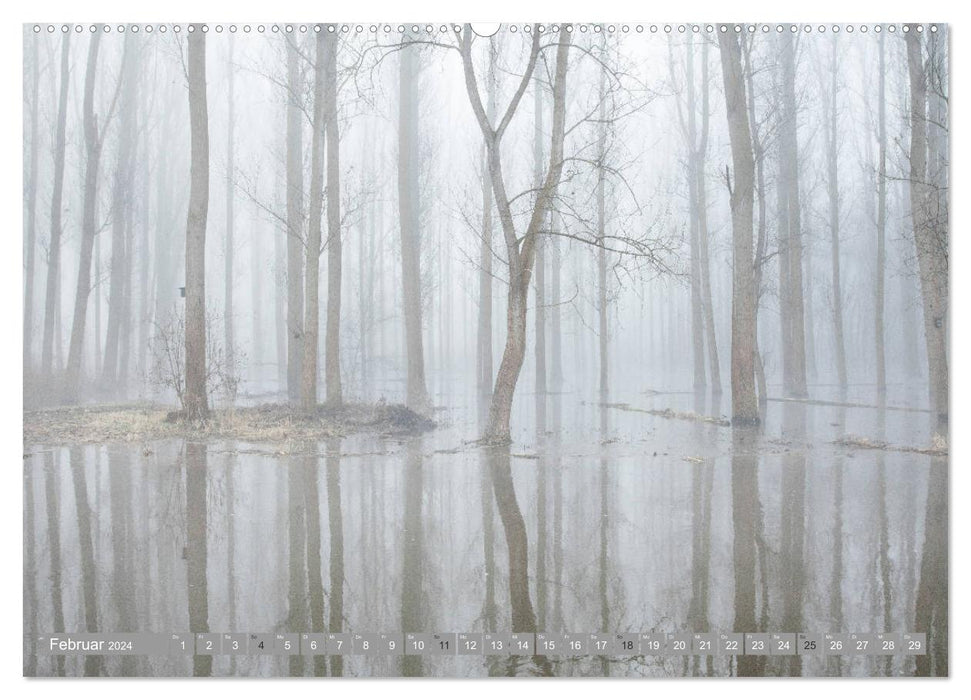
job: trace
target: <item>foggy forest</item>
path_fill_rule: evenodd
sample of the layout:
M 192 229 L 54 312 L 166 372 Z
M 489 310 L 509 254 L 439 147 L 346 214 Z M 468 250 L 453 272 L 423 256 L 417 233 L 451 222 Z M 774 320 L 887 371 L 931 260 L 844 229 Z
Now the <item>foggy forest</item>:
M 899 676 L 948 675 L 948 33 L 945 25 L 519 24 L 483 37 L 470 25 L 27 25 L 23 29 L 24 674 L 30 676 Z M 702 632 L 927 633 L 926 655 L 811 655 L 169 656 L 55 656 L 35 652 L 32 636 L 60 632 L 430 632 L 669 633 Z

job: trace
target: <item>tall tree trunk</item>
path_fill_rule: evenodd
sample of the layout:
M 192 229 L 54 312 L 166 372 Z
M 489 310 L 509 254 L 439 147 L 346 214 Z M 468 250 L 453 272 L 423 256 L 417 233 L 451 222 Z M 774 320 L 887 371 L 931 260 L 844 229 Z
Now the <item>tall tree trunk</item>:
M 286 267 L 287 293 L 286 321 L 287 331 L 287 392 L 291 405 L 297 405 L 301 399 L 304 300 L 303 295 L 303 212 L 302 77 L 300 67 L 301 59 L 293 37 L 286 36 L 287 67 L 286 154 L 287 263 Z M 319 228 L 318 224 L 318 247 L 319 251 Z
M 49 378 L 53 370 L 53 353 L 56 319 L 59 309 L 56 299 L 60 292 L 60 274 L 62 202 L 65 153 L 67 100 L 69 84 L 69 45 L 70 33 L 65 33 L 62 40 L 60 67 L 60 83 L 54 147 L 54 166 L 51 201 L 50 232 L 45 299 L 44 329 L 43 333 L 41 370 L 44 376 Z
M 479 260 L 479 295 L 477 353 L 477 388 L 480 396 L 486 397 L 491 394 L 493 378 L 493 350 L 492 325 L 493 289 L 492 285 L 493 269 L 493 199 L 491 183 L 488 177 L 488 147 L 484 142 L 482 157 L 482 225 Z M 496 63 L 497 51 L 494 37 L 489 37 L 489 58 L 486 83 L 487 100 L 486 117 L 490 126 L 496 123 Z
M 234 264 L 234 178 L 235 174 L 234 145 L 235 114 L 234 103 L 234 68 L 233 63 L 234 37 L 231 33 L 228 39 L 227 76 L 228 84 L 227 104 L 228 108 L 227 129 L 227 153 L 225 202 L 226 206 L 226 230 L 224 242 L 224 325 L 225 359 L 228 370 L 232 372 L 235 365 L 234 314 L 234 295 L 233 286 Z
M 603 34 L 601 49 L 602 54 L 599 84 L 599 120 L 597 144 L 598 161 L 596 195 L 597 219 L 597 294 L 598 328 L 599 382 L 598 390 L 601 404 L 606 403 L 609 385 L 609 319 L 607 275 L 606 228 L 606 160 L 607 156 L 606 143 L 607 132 L 606 91 L 606 35 Z M 703 386 L 705 381 L 704 376 L 703 345 L 695 347 L 696 354 L 695 369 L 700 368 L 700 376 L 696 370 L 695 379 L 696 386 Z M 692 268 L 692 301 L 696 301 L 696 278 L 694 270 L 697 259 L 693 255 Z M 701 342 L 700 318 L 700 306 L 698 306 L 699 320 L 697 340 Z M 601 413 L 606 410 L 602 405 Z
M 784 207 L 780 213 L 785 219 L 785 238 L 780 244 L 786 269 L 784 294 L 783 323 L 788 327 L 783 347 L 784 391 L 788 397 L 807 397 L 806 378 L 806 340 L 803 295 L 803 248 L 800 203 L 797 116 L 795 89 L 796 71 L 794 41 L 790 32 L 783 32 L 780 36 L 781 67 L 782 117 L 779 141 L 780 173 L 780 186 L 783 192 Z
M 410 45 L 417 39 L 407 33 L 402 39 L 403 46 L 399 52 L 399 79 L 398 152 L 397 177 L 400 227 L 402 296 L 407 364 L 406 405 L 422 414 L 431 408 L 426 387 L 422 327 L 421 253 L 422 249 L 421 215 L 419 194 L 420 166 L 418 116 L 418 47 Z
M 707 215 L 707 197 L 704 167 L 708 148 L 709 120 L 709 84 L 708 41 L 702 43 L 702 88 L 700 140 L 695 160 L 695 171 L 696 185 L 695 189 L 700 263 L 701 300 L 704 315 L 705 339 L 708 358 L 709 380 L 712 392 L 717 395 L 721 393 L 720 365 L 717 347 L 711 285 L 709 241 L 709 231 Z M 756 346 L 756 357 L 758 360 L 758 351 Z M 758 285 L 755 293 L 758 295 Z
M 315 413 L 317 409 L 317 400 L 319 325 L 319 278 L 324 182 L 324 121 L 327 116 L 324 97 L 326 64 L 328 60 L 326 32 L 322 31 L 316 35 L 316 64 L 314 76 L 314 93 L 312 131 L 310 196 L 306 258 L 303 335 L 302 382 L 301 399 L 304 412 Z
M 191 135 L 190 192 L 186 234 L 185 275 L 186 298 L 185 327 L 185 410 L 187 418 L 195 420 L 208 416 L 206 339 L 205 260 L 206 229 L 209 198 L 209 131 L 206 82 L 205 35 L 201 25 L 195 25 L 195 30 L 189 34 L 188 45 L 189 104 Z
M 126 225 L 132 206 L 133 200 L 135 121 L 137 98 L 137 68 L 135 64 L 135 55 L 138 51 L 135 38 L 130 34 L 125 34 L 121 74 L 119 79 L 122 83 L 119 126 L 118 157 L 112 193 L 110 278 L 107 327 L 101 378 L 103 390 L 114 394 L 118 392 L 121 376 L 122 335 L 125 330 L 125 306 L 126 286 L 131 273 L 131 247 L 128 243 Z M 96 312 L 100 306 L 100 293 L 95 298 Z M 94 282 L 96 288 L 100 286 L 100 280 L 96 278 Z M 100 340 L 96 338 L 95 355 Z
M 94 241 L 97 231 L 96 216 L 98 176 L 105 124 L 99 134 L 98 119 L 94 111 L 94 96 L 101 31 L 91 35 L 86 68 L 83 107 L 83 124 L 85 151 L 85 168 L 80 258 L 72 326 L 64 387 L 64 398 L 67 403 L 77 403 L 79 399 L 79 389 L 87 307 L 91 286 L 91 264 Z
M 698 156 L 696 152 L 696 106 L 694 79 L 694 56 L 692 43 L 687 43 L 686 48 L 686 119 L 682 122 L 687 143 L 688 159 L 687 173 L 689 196 L 689 232 L 691 327 L 694 388 L 698 390 L 706 386 L 704 327 L 704 316 L 702 308 L 701 283 L 701 266 L 699 244 L 698 197 L 697 189 L 698 179 L 696 172 L 698 168 Z M 604 126 L 601 122 L 601 133 Z
M 732 407 L 733 421 L 742 424 L 759 422 L 759 414 L 755 391 L 755 275 L 753 257 L 753 209 L 754 161 L 748 116 L 745 84 L 741 61 L 741 50 L 738 39 L 732 32 L 719 33 L 719 42 L 722 54 L 722 67 L 734 173 L 734 186 L 731 191 L 733 247 L 732 344 Z
M 545 252 L 549 238 L 543 233 L 537 238 L 535 268 L 535 341 L 534 345 L 536 442 L 540 457 L 537 467 L 537 546 L 536 565 L 537 619 L 538 629 L 546 629 L 548 591 L 547 576 L 547 501 L 546 409 L 547 403 L 546 324 Z M 533 159 L 533 185 L 538 188 L 542 186 L 543 166 L 543 86 L 538 71 L 533 76 L 534 118 Z
M 31 84 L 30 91 L 30 119 L 29 154 L 26 165 L 28 171 L 25 177 L 26 184 L 25 199 L 26 211 L 25 222 L 26 267 L 25 271 L 23 343 L 23 367 L 26 372 L 32 364 L 31 355 L 33 336 L 34 277 L 35 270 L 37 189 L 39 131 L 38 127 L 39 83 L 40 70 L 38 45 L 40 38 L 34 37 L 26 40 L 30 43 Z
M 151 205 L 149 190 L 151 181 L 150 176 L 152 164 L 149 152 L 150 139 L 147 127 L 150 101 L 149 90 L 142 90 L 140 110 L 144 116 L 144 125 L 139 139 L 142 151 L 141 156 L 140 218 L 138 234 L 139 244 L 139 307 L 137 319 L 138 332 L 137 347 L 138 394 L 143 397 L 150 370 L 148 360 L 152 318 L 151 314 L 150 271 L 151 254 L 149 236 L 150 209 Z M 159 214 L 159 208 L 156 203 L 156 219 Z
M 875 327 L 876 380 L 878 397 L 886 397 L 886 361 L 884 320 L 885 312 L 886 229 L 887 213 L 887 182 L 886 159 L 887 142 L 886 125 L 886 102 L 885 87 L 886 79 L 885 34 L 881 33 L 879 38 L 878 97 L 878 139 L 877 208 L 875 302 Z
M 844 336 L 843 307 L 841 284 L 840 245 L 840 211 L 839 200 L 840 196 L 838 170 L 838 145 L 839 131 L 838 108 L 838 45 L 837 34 L 832 35 L 831 86 L 829 100 L 829 128 L 827 134 L 828 191 L 829 197 L 829 220 L 831 235 L 831 252 L 833 307 L 834 337 L 836 345 L 836 360 L 839 386 L 841 393 L 845 393 L 847 386 L 846 354 Z
M 751 47 L 747 47 L 744 53 L 749 121 L 756 175 L 756 197 L 758 209 L 758 229 L 756 238 L 754 279 L 755 289 L 755 314 L 754 345 L 757 394 L 760 411 L 764 414 L 768 398 L 764 363 L 759 341 L 758 318 L 764 286 L 767 241 L 768 237 L 767 224 L 767 201 L 765 177 L 765 150 L 758 130 L 755 105 L 754 72 L 751 62 Z M 714 359 L 717 363 L 717 354 Z
M 325 45 L 326 51 L 326 70 L 324 91 L 325 109 L 327 192 L 328 301 L 325 346 L 326 403 L 331 408 L 339 408 L 342 404 L 340 349 L 341 294 L 342 272 L 342 245 L 340 199 L 339 127 L 337 105 L 337 31 L 327 33 Z
M 948 265 L 947 254 L 949 234 L 945 217 L 940 216 L 937 190 L 935 153 L 928 152 L 938 139 L 934 135 L 940 126 L 927 118 L 928 84 L 928 73 L 923 57 L 920 37 L 914 24 L 906 35 L 910 84 L 911 130 L 910 157 L 910 181 L 911 205 L 923 308 L 931 406 L 937 417 L 938 430 L 945 432 L 948 419 L 947 300 L 948 288 Z M 928 63 L 933 64 L 935 57 L 932 52 Z M 939 115 L 934 115 L 934 121 L 939 121 Z

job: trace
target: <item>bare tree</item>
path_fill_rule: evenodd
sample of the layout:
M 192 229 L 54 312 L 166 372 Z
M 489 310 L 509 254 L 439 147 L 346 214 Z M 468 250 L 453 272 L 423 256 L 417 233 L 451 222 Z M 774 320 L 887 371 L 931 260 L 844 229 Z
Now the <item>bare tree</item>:
M 887 171 L 886 167 L 887 145 L 886 118 L 886 65 L 885 32 L 880 32 L 879 37 L 878 98 L 878 119 L 877 132 L 878 142 L 877 205 L 875 299 L 875 345 L 877 392 L 879 397 L 885 397 L 886 391 L 885 313 L 886 238 L 887 206 Z
M 58 313 L 56 299 L 60 292 L 60 268 L 62 225 L 62 207 L 66 130 L 66 115 L 69 84 L 69 45 L 70 33 L 65 33 L 62 39 L 60 65 L 60 83 L 54 147 L 54 167 L 51 202 L 50 231 L 45 301 L 44 329 L 43 333 L 41 370 L 45 376 L 50 376 L 53 368 L 53 352 L 55 325 L 55 318 Z
M 420 229 L 418 115 L 418 45 L 414 45 L 414 40 L 407 32 L 402 38 L 402 47 L 399 54 L 398 176 L 399 223 L 400 227 L 402 292 L 407 368 L 406 402 L 409 408 L 424 413 L 431 408 L 426 386 L 422 329 L 421 271 L 422 233 Z
M 738 36 L 729 29 L 722 27 L 719 36 L 724 87 L 734 174 L 734 186 L 730 187 L 733 238 L 732 351 L 732 408 L 733 422 L 742 424 L 759 422 L 759 415 L 754 383 L 755 377 L 755 279 L 753 251 L 753 200 L 755 167 L 748 116 L 745 83 L 741 60 L 741 49 Z
M 934 180 L 936 175 L 933 149 L 936 131 L 942 127 L 941 114 L 928 115 L 928 77 L 937 58 L 931 50 L 925 63 L 920 35 L 916 25 L 909 25 L 906 39 L 910 85 L 911 138 L 910 145 L 910 184 L 912 216 L 923 306 L 931 405 L 937 417 L 938 427 L 944 430 L 948 420 L 947 312 L 948 276 L 947 248 L 948 244 L 947 218 L 940 215 L 940 194 Z
M 225 349 L 229 364 L 234 364 L 235 351 L 234 328 L 234 286 L 233 282 L 234 268 L 234 148 L 235 112 L 233 51 L 234 53 L 234 37 L 231 33 L 228 39 L 227 75 L 228 82 L 227 99 L 228 116 L 227 123 L 227 155 L 225 191 L 226 215 L 226 230 L 224 242 L 224 327 Z
M 521 236 L 517 232 L 504 179 L 500 149 L 501 140 L 529 84 L 540 52 L 540 31 L 535 28 L 527 66 L 519 84 L 498 125 L 492 126 L 481 100 L 471 54 L 472 30 L 467 24 L 463 29 L 460 45 L 467 91 L 476 117 L 486 142 L 489 164 L 489 174 L 502 228 L 509 271 L 509 287 L 507 305 L 507 340 L 495 385 L 485 437 L 491 441 L 504 442 L 510 439 L 510 417 L 514 393 L 525 355 L 526 335 L 527 297 L 535 255 L 536 238 L 549 210 L 563 167 L 563 146 L 565 134 L 565 105 L 567 64 L 571 36 L 563 26 L 558 34 L 556 67 L 553 85 L 553 110 L 551 148 L 549 164 L 526 229 Z
M 339 131 L 337 100 L 337 35 L 335 26 L 333 33 L 329 31 L 326 46 L 326 81 L 324 85 L 326 146 L 327 195 L 328 301 L 325 346 L 326 403 L 332 409 L 342 406 L 340 350 L 341 293 L 342 275 L 342 237 L 341 233 Z
M 292 406 L 299 402 L 302 377 L 303 336 L 303 232 L 302 108 L 301 104 L 302 80 L 298 50 L 293 37 L 285 34 L 287 70 L 286 143 L 286 262 L 287 294 L 286 321 L 287 331 L 287 393 Z
M 491 394 L 493 374 L 492 310 L 493 302 L 493 212 L 494 208 L 491 183 L 486 174 L 488 170 L 488 146 L 483 142 L 482 165 L 482 226 L 479 259 L 479 294 L 477 356 L 477 385 L 480 396 L 486 397 Z M 487 99 L 486 118 L 491 125 L 496 120 L 496 62 L 497 48 L 494 38 L 490 37 L 489 41 L 486 86 Z
M 187 68 L 191 137 L 190 192 L 186 233 L 185 278 L 186 310 L 185 356 L 186 364 L 186 388 L 185 411 L 186 417 L 193 420 L 205 418 L 209 411 L 206 382 L 205 257 L 206 231 L 209 197 L 209 130 L 206 81 L 205 36 L 201 25 L 193 25 L 188 37 Z
M 40 69 L 39 60 L 38 41 L 34 40 L 31 43 L 30 60 L 31 67 L 30 76 L 30 117 L 29 156 L 25 161 L 26 177 L 25 205 L 27 209 L 25 219 L 25 241 L 27 258 L 25 271 L 23 343 L 23 361 L 25 370 L 30 367 L 31 362 L 30 358 L 33 334 L 34 277 L 35 272 L 37 188 L 39 137 L 38 121 Z
M 123 388 L 125 377 L 120 371 L 122 364 L 122 336 L 126 330 L 126 293 L 131 274 L 132 252 L 126 230 L 129 220 L 133 197 L 135 124 L 136 107 L 138 95 L 138 70 L 137 55 L 140 51 L 130 33 L 125 36 L 120 80 L 122 84 L 119 111 L 118 155 L 112 194 L 110 283 L 107 330 L 101 379 L 103 388 L 107 391 L 117 391 Z
M 841 283 L 840 246 L 840 198 L 838 164 L 839 160 L 839 118 L 838 105 L 839 87 L 838 83 L 839 53 L 838 35 L 834 33 L 832 37 L 832 54 L 830 70 L 830 91 L 826 100 L 828 108 L 828 121 L 826 133 L 828 177 L 829 215 L 829 223 L 831 235 L 831 254 L 834 334 L 836 345 L 836 353 L 838 380 L 841 392 L 845 392 L 847 385 L 846 353 L 844 337 L 843 298 Z
M 799 177 L 797 114 L 795 87 L 796 71 L 794 39 L 791 32 L 783 32 L 780 36 L 781 89 L 782 101 L 779 154 L 779 181 L 777 185 L 780 205 L 779 216 L 780 234 L 780 296 L 782 308 L 782 347 L 784 390 L 787 396 L 802 397 L 807 396 L 806 377 L 806 339 L 803 294 L 803 234 L 801 220 Z
M 316 63 L 314 77 L 314 99 L 312 129 L 310 195 L 305 278 L 305 317 L 303 322 L 302 405 L 305 412 L 314 413 L 317 409 L 317 384 L 319 321 L 319 265 L 321 246 L 321 231 L 323 200 L 324 134 L 325 106 L 325 74 L 328 57 L 326 31 L 319 31 L 316 37 Z
M 83 114 L 85 158 L 84 201 L 82 219 L 82 232 L 79 271 L 64 389 L 65 402 L 76 403 L 79 398 L 79 387 L 87 308 L 91 287 L 91 263 L 95 237 L 98 232 L 96 215 L 99 166 L 105 135 L 116 106 L 121 79 L 117 84 L 107 115 L 102 121 L 100 129 L 94 109 L 95 83 L 97 75 L 98 56 L 102 32 L 96 31 L 91 36 L 86 67 Z

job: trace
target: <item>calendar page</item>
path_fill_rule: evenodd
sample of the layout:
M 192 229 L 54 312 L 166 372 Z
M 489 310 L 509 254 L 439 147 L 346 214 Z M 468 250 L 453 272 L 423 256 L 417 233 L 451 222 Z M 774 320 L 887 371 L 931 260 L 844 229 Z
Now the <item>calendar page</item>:
M 947 24 L 551 22 L 487 24 L 441 22 L 88 23 L 23 24 L 23 675 L 30 677 L 814 677 L 948 676 L 949 672 L 949 34 Z

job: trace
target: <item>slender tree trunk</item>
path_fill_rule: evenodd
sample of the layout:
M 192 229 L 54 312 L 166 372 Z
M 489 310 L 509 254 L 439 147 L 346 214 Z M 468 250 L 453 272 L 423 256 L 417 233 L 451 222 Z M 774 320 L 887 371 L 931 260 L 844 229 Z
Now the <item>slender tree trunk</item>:
M 110 282 L 109 291 L 107 328 L 102 369 L 100 380 L 104 390 L 111 393 L 117 393 L 121 378 L 122 335 L 125 329 L 125 306 L 126 284 L 130 275 L 131 262 L 126 227 L 133 200 L 135 120 L 135 106 L 137 102 L 137 77 L 134 54 L 138 51 L 132 34 L 126 34 L 125 38 L 120 79 L 122 82 L 119 127 L 118 159 L 112 193 Z M 100 293 L 96 292 L 96 313 L 100 306 Z M 95 355 L 100 341 L 100 336 L 96 336 Z M 97 275 L 94 284 L 96 289 L 101 285 Z
M 929 139 L 940 127 L 927 118 L 928 78 L 919 36 L 913 25 L 906 35 L 910 83 L 911 129 L 910 158 L 910 179 L 911 205 L 923 308 L 931 405 L 937 417 L 938 429 L 945 433 L 948 419 L 948 363 L 947 354 L 948 234 L 945 217 L 940 216 L 937 199 L 939 194 L 935 189 L 935 153 L 929 154 L 929 144 L 933 145 L 937 138 Z
M 312 129 L 310 201 L 307 241 L 304 302 L 305 306 L 305 316 L 303 324 L 302 393 L 302 405 L 305 412 L 314 414 L 317 409 L 317 400 L 319 325 L 319 278 L 323 200 L 324 154 L 324 121 L 327 115 L 325 111 L 325 75 L 328 58 L 326 31 L 320 31 L 316 37 L 316 66 L 314 76 L 314 95 Z
M 751 63 L 751 47 L 745 50 L 745 59 L 748 113 L 756 172 L 756 198 L 758 209 L 758 227 L 755 254 L 755 316 L 754 345 L 757 394 L 760 411 L 764 416 L 768 398 L 764 362 L 760 347 L 758 326 L 759 314 L 764 287 L 767 241 L 768 237 L 767 226 L 767 204 L 765 174 L 765 151 L 757 126 L 754 92 L 754 73 Z
M 140 217 L 138 234 L 139 244 L 139 308 L 137 320 L 138 330 L 137 349 L 138 393 L 143 397 L 150 370 L 148 360 L 152 318 L 151 314 L 150 271 L 151 252 L 149 243 L 150 199 L 149 189 L 150 185 L 151 161 L 149 150 L 150 139 L 147 127 L 150 103 L 148 90 L 142 90 L 141 106 L 145 127 L 140 136 L 142 152 L 141 162 Z M 161 213 L 156 205 L 156 219 Z
M 339 408 L 342 404 L 340 349 L 341 293 L 342 273 L 342 246 L 340 196 L 339 128 L 337 105 L 337 31 L 328 33 L 325 45 L 327 54 L 324 92 L 325 108 L 327 195 L 328 300 L 325 348 L 326 402 L 330 408 Z
M 25 270 L 23 344 L 23 367 L 26 372 L 32 364 L 31 355 L 34 328 L 33 319 L 36 238 L 36 214 L 37 204 L 36 200 L 38 167 L 38 151 L 39 139 L 38 130 L 39 82 L 40 71 L 38 46 L 39 42 L 38 36 L 26 39 L 30 44 L 31 81 L 30 96 L 30 120 L 29 153 L 27 166 L 25 200 L 26 209 L 25 222 L 26 266 Z
M 780 154 L 780 173 L 785 205 L 779 216 L 786 218 L 786 236 L 782 244 L 786 267 L 783 323 L 787 325 L 788 332 L 783 347 L 784 391 L 788 397 L 807 397 L 806 378 L 806 342 L 803 294 L 803 247 L 799 191 L 799 164 L 795 83 L 796 72 L 794 42 L 790 32 L 780 34 L 782 75 L 781 86 L 783 102 L 779 150 Z
M 399 74 L 398 157 L 397 178 L 399 205 L 402 292 L 407 370 L 406 403 L 408 407 L 421 413 L 429 411 L 430 407 L 425 378 L 422 320 L 421 266 L 422 238 L 419 186 L 420 166 L 418 115 L 418 47 L 409 46 L 416 38 L 406 34 L 402 40 L 403 47 L 399 52 L 400 65 Z
M 302 83 L 299 52 L 292 37 L 286 37 L 287 67 L 286 151 L 287 265 L 287 309 L 286 313 L 287 339 L 287 391 L 291 405 L 295 405 L 301 400 L 304 301 L 303 296 L 303 243 L 304 239 L 303 194 Z M 318 247 L 319 252 L 319 228 L 318 224 Z
M 838 52 L 839 46 L 836 33 L 832 38 L 831 85 L 829 100 L 829 126 L 827 142 L 829 213 L 831 237 L 831 250 L 833 305 L 834 337 L 836 345 L 836 357 L 838 381 L 841 393 L 845 393 L 847 386 L 846 354 L 844 336 L 843 307 L 841 283 L 840 248 L 840 220 L 838 162 L 838 143 L 839 131 L 838 108 Z
M 186 234 L 185 282 L 186 289 L 185 354 L 185 410 L 187 418 L 195 420 L 208 416 L 206 339 L 205 262 L 206 231 L 209 197 L 209 131 L 206 82 L 205 35 L 201 25 L 196 25 L 188 40 L 189 105 L 191 134 L 190 194 Z
M 540 457 L 537 467 L 537 546 L 536 563 L 537 623 L 539 629 L 546 629 L 548 600 L 547 563 L 547 499 L 546 410 L 547 403 L 546 322 L 545 251 L 549 239 L 544 233 L 537 237 L 535 268 L 535 336 L 534 351 L 535 373 L 535 401 L 536 439 Z M 543 165 L 543 89 L 540 75 L 537 71 L 533 77 L 534 116 L 533 161 L 533 183 L 536 188 L 542 187 Z
M 606 403 L 609 387 L 609 319 L 607 275 L 606 228 L 606 160 L 607 156 L 606 143 L 607 132 L 606 93 L 606 67 L 602 65 L 600 71 L 599 96 L 599 120 L 597 146 L 598 160 L 596 195 L 597 219 L 597 284 L 599 383 L 598 389 L 601 403 Z M 695 378 L 696 386 L 704 386 L 703 344 L 695 348 L 696 354 L 695 369 L 700 368 L 700 376 L 696 370 Z M 697 278 L 693 272 L 698 259 L 693 255 L 692 266 L 692 301 L 696 301 L 695 295 Z M 606 62 L 606 36 L 603 35 L 601 49 L 603 53 L 601 60 Z M 700 313 L 697 340 L 701 342 Z M 606 409 L 602 406 L 601 413 Z M 696 309 L 700 312 L 700 306 Z
M 709 91 L 710 85 L 708 55 L 708 41 L 702 43 L 702 88 L 700 140 L 696 156 L 695 171 L 696 185 L 695 189 L 700 265 L 701 300 L 704 315 L 705 339 L 708 358 L 709 380 L 713 394 L 721 394 L 720 364 L 717 347 L 711 285 L 708 218 L 707 217 L 707 192 L 704 167 L 708 148 L 709 120 Z M 756 346 L 756 356 L 758 360 L 758 351 Z M 758 285 L 755 292 L 758 296 Z
M 878 98 L 878 130 L 877 223 L 875 295 L 875 346 L 877 391 L 878 397 L 884 397 L 886 393 L 886 362 L 884 317 L 885 313 L 886 230 L 887 210 L 887 182 L 886 159 L 887 142 L 886 125 L 886 100 L 885 89 L 886 77 L 885 36 L 882 32 L 879 37 Z
M 693 47 L 689 42 L 686 46 L 686 110 L 687 114 L 685 136 L 687 141 L 688 161 L 687 173 L 689 196 L 689 236 L 692 355 L 693 363 L 694 388 L 698 390 L 706 387 L 704 329 L 704 314 L 702 308 L 701 283 L 701 266 L 699 244 L 698 198 L 697 187 L 698 155 L 695 150 L 696 146 L 696 106 L 694 79 L 694 56 Z M 600 182 L 598 178 L 598 192 Z
M 101 33 L 97 32 L 91 35 L 86 68 L 83 108 L 83 125 L 85 149 L 85 172 L 79 270 L 64 388 L 66 403 L 77 403 L 79 399 L 79 389 L 87 307 L 91 286 L 91 264 L 94 241 L 97 231 L 96 220 L 98 172 L 103 141 L 104 125 L 99 135 L 98 120 L 94 110 L 94 93 Z
M 227 104 L 228 108 L 227 131 L 227 153 L 225 202 L 226 206 L 226 230 L 224 242 L 224 320 L 225 360 L 228 368 L 231 373 L 235 365 L 234 310 L 234 295 L 233 284 L 235 247 L 234 236 L 234 178 L 235 174 L 234 145 L 235 116 L 234 77 L 233 55 L 234 51 L 234 37 L 231 33 L 228 39 L 227 73 L 228 87 Z
M 745 84 L 741 61 L 741 49 L 737 37 L 727 32 L 719 35 L 734 174 L 734 186 L 731 191 L 733 247 L 732 344 L 732 403 L 733 421 L 743 424 L 759 422 L 759 414 L 755 391 L 755 313 L 756 299 L 753 254 L 753 213 L 754 161 L 748 116 Z
M 62 40 L 60 67 L 60 83 L 54 149 L 54 166 L 51 201 L 50 232 L 45 299 L 45 309 L 41 369 L 44 376 L 49 378 L 53 370 L 53 353 L 56 317 L 59 312 L 59 306 L 56 301 L 60 291 L 59 279 L 60 275 L 62 202 L 65 154 L 67 100 L 69 84 L 69 45 L 70 33 L 65 33 Z
M 488 175 L 488 147 L 484 143 L 482 158 L 482 225 L 479 260 L 479 294 L 477 356 L 477 386 L 480 396 L 486 397 L 491 394 L 493 378 L 493 350 L 492 325 L 493 289 L 492 285 L 493 269 L 493 199 L 491 183 Z M 486 117 L 490 126 L 496 123 L 496 59 L 497 51 L 494 38 L 489 37 L 489 59 L 486 86 L 487 98 Z

